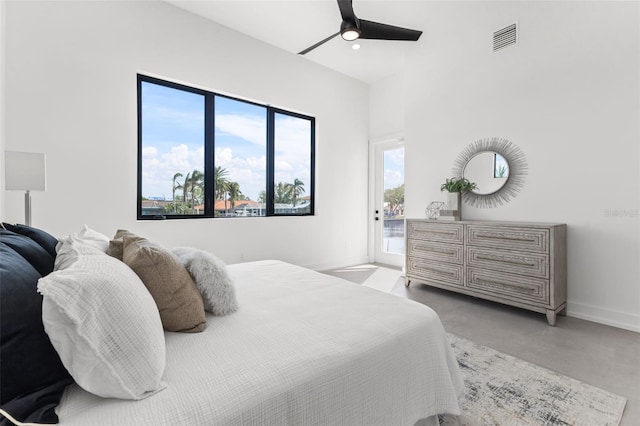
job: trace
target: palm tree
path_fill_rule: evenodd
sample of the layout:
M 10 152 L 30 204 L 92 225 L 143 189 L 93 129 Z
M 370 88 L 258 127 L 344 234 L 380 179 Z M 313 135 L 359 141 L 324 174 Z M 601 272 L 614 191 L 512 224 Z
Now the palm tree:
M 292 201 L 293 207 L 295 207 L 297 198 L 303 193 L 305 192 L 304 185 L 302 181 L 295 177 L 293 184 L 287 184 L 287 192 Z
M 227 191 L 229 195 L 229 199 L 231 206 L 232 211 L 235 207 L 235 203 L 239 198 L 242 194 L 240 190 L 240 187 L 238 183 L 234 181 L 235 182 L 228 182 L 226 186 L 227 186 Z M 225 206 L 226 208 L 226 204 L 225 202 Z
M 177 189 L 183 189 L 183 186 L 178 183 L 176 183 L 177 178 L 182 177 L 184 176 L 182 174 L 178 172 L 179 173 L 175 173 L 173 177 L 172 194 L 173 209 L 174 213 L 177 211 L 177 206 L 175 202 L 175 197 L 176 197 L 175 193 Z
M 215 196 L 216 200 L 220 200 L 224 198 L 227 191 L 227 185 L 229 181 L 227 178 L 228 171 L 220 166 L 216 166 L 214 172 Z
M 185 178 L 184 182 L 182 186 L 183 194 L 182 201 L 183 207 L 182 209 L 183 213 L 186 212 L 186 208 L 188 207 L 188 199 L 190 180 L 190 173 L 188 173 Z
M 284 183 L 280 182 L 274 187 L 274 203 L 280 203 L 287 204 L 290 200 L 290 195 L 288 189 L 289 184 Z
M 191 174 L 190 184 L 191 204 L 191 213 L 195 213 L 196 200 L 199 205 L 199 198 L 203 192 L 204 180 L 204 174 L 198 170 L 194 170 Z

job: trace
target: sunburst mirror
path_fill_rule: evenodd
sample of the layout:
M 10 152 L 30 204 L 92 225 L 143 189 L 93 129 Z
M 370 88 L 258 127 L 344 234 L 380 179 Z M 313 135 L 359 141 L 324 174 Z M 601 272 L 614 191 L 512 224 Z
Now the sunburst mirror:
M 517 146 L 507 139 L 494 137 L 477 140 L 470 144 L 460 153 L 455 161 L 452 172 L 454 176 L 463 177 L 476 184 L 477 188 L 472 191 L 467 191 L 462 194 L 463 201 L 475 207 L 486 208 L 496 207 L 507 202 L 518 194 L 523 186 L 528 170 L 528 166 L 524 154 Z

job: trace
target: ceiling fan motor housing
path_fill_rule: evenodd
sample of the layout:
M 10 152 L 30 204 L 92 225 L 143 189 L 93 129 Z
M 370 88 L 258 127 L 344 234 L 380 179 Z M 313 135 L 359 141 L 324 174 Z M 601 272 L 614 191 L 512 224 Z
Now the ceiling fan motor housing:
M 355 40 L 360 37 L 361 33 L 359 26 L 358 18 L 352 21 L 350 20 L 344 19 L 341 24 L 340 29 L 340 33 L 343 39 L 350 41 Z

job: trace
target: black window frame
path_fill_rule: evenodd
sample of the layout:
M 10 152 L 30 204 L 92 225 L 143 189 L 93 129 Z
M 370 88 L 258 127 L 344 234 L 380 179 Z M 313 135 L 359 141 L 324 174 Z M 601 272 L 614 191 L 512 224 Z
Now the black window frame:
M 214 180 L 215 158 L 215 97 L 222 97 L 266 108 L 267 115 L 266 138 L 266 203 L 265 216 L 253 216 L 257 217 L 299 217 L 315 215 L 315 117 L 286 110 L 269 105 L 250 101 L 225 94 L 221 94 L 137 73 L 137 131 L 138 147 L 137 170 L 137 220 L 148 220 L 217 218 L 241 218 L 245 216 L 227 217 L 216 217 L 214 209 L 215 199 L 215 184 Z M 142 151 L 143 147 L 142 132 L 142 85 L 146 82 L 196 94 L 203 95 L 205 104 L 204 115 L 204 214 L 142 215 Z M 275 213 L 274 195 L 275 179 L 275 114 L 285 115 L 310 121 L 310 183 L 309 187 L 310 208 L 308 213 L 297 214 Z

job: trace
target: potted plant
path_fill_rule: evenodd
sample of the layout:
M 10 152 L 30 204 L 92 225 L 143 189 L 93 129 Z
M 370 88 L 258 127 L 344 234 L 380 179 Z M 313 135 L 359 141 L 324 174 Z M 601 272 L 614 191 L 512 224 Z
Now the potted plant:
M 461 220 L 462 193 L 466 191 L 471 191 L 478 188 L 476 184 L 463 177 L 459 178 L 454 177 L 452 178 L 447 178 L 441 186 L 441 191 L 448 193 L 447 205 L 449 209 L 440 213 L 440 217 L 444 218 L 451 217 L 455 220 Z

